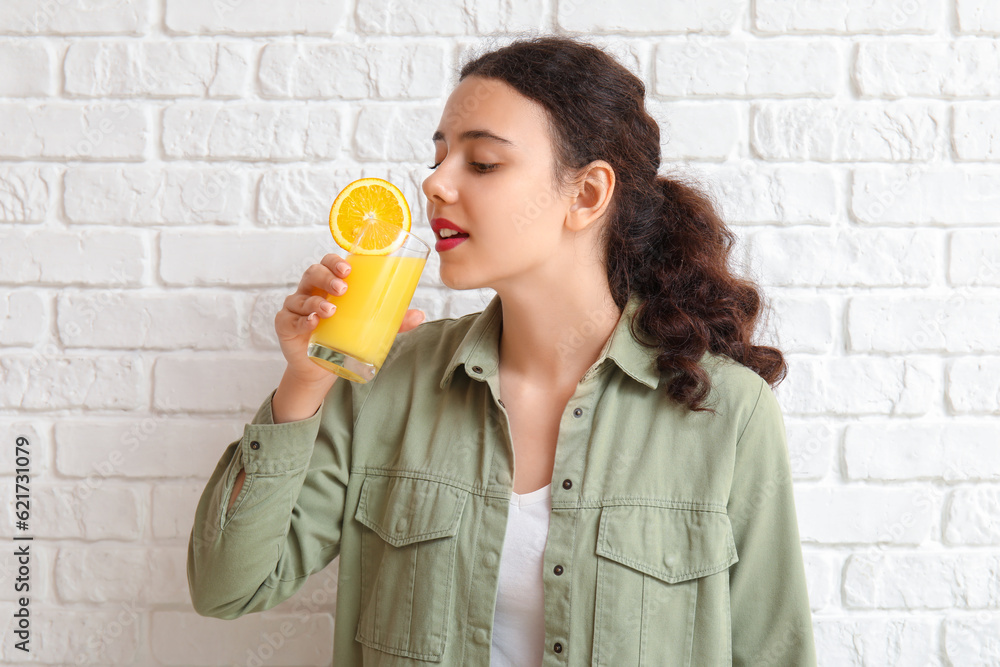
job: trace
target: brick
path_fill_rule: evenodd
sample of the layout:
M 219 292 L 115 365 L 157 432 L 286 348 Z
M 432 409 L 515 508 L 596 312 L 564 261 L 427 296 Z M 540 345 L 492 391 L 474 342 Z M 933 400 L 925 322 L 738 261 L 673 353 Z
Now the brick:
M 128 97 L 139 96 L 173 98 L 186 96 L 237 97 L 246 91 L 250 73 L 251 53 L 249 45 L 227 43 L 219 44 L 192 42 L 81 41 L 70 44 L 64 62 L 65 90 L 71 95 L 91 97 Z
M 243 355 L 238 356 L 164 355 L 156 360 L 153 377 L 153 405 L 157 410 L 173 412 L 223 412 L 256 411 L 271 390 L 276 387 L 287 364 L 280 355 Z
M 49 314 L 48 300 L 40 292 L 33 290 L 22 290 L 12 291 L 0 290 L 0 345 L 9 346 L 31 346 L 43 338 L 48 330 Z
M 810 222 L 826 224 L 843 216 L 840 194 L 842 187 L 836 174 L 831 174 L 829 169 L 805 166 L 790 168 L 743 160 L 737 165 L 698 165 L 698 173 L 688 169 L 687 176 L 701 176 L 694 181 L 715 196 L 726 223 L 744 224 L 767 223 L 793 223 Z
M 851 213 L 859 222 L 883 225 L 912 225 L 922 223 L 950 225 L 967 224 L 1000 224 L 1000 170 L 966 166 L 953 166 L 946 169 L 921 167 L 901 169 L 891 167 L 861 167 L 854 170 L 851 187 Z
M 1000 618 L 997 614 L 979 610 L 974 615 L 953 613 L 943 620 L 943 643 L 947 664 L 968 667 L 990 667 L 996 660 L 1000 643 Z
M 997 555 L 984 553 L 924 552 L 917 554 L 894 554 L 874 552 L 854 555 L 849 558 L 844 573 L 845 605 L 868 609 L 938 609 L 995 607 L 1000 597 L 1000 585 L 994 575 L 1000 562 Z
M 202 0 L 166 0 L 164 22 L 170 32 L 185 34 L 283 34 L 287 33 L 310 34 L 331 34 L 337 30 L 346 13 L 346 2 L 342 0 L 302 0 L 291 5 L 264 0 L 216 0 L 209 2 Z
M 661 154 L 664 160 L 679 159 L 704 159 L 721 161 L 738 151 L 743 138 L 740 129 L 743 124 L 739 108 L 733 103 L 695 103 L 671 102 L 664 104 L 647 104 L 647 110 L 657 121 L 660 127 Z M 716 128 L 711 132 L 703 132 L 705 126 Z
M 787 444 L 792 475 L 794 480 L 817 480 L 826 476 L 835 466 L 834 456 L 839 438 L 839 432 L 828 423 L 822 422 L 789 419 L 785 421 Z
M 916 103 L 908 101 L 891 103 L 794 101 L 753 104 L 751 119 L 751 144 L 755 153 L 766 160 L 870 161 L 906 162 L 939 159 L 945 154 L 944 133 L 947 123 L 947 113 L 941 103 Z
M 811 609 L 815 612 L 835 605 L 839 596 L 837 589 L 839 574 L 834 568 L 834 559 L 830 558 L 809 550 L 803 550 L 804 567 L 806 576 L 806 585 L 808 592 Z
M 0 79 L 0 96 L 9 97 L 30 97 L 51 95 L 53 88 L 52 64 L 50 52 L 44 43 L 0 42 L 0 71 L 3 75 Z M 4 12 L 0 8 L 0 15 Z
M 202 223 L 235 224 L 249 216 L 252 205 L 254 177 L 243 168 L 167 168 L 100 166 L 69 167 L 65 176 L 64 206 L 67 218 L 72 222 L 92 224 L 110 223 L 124 225 L 149 224 L 197 224 Z
M 957 159 L 965 160 L 983 160 L 996 161 L 1000 159 L 1000 103 L 985 103 L 964 102 L 954 105 L 953 120 L 953 143 Z
M 41 222 L 46 219 L 51 208 L 51 193 L 58 189 L 59 172 L 55 167 L 20 166 L 0 167 L 0 222 L 11 222 L 24 223 Z
M 141 109 L 123 104 L 92 103 L 88 104 L 55 102 L 40 104 L 22 104 L 0 103 L 0 125 L 5 131 L 0 134 L 0 158 L 48 158 L 137 160 L 143 157 L 150 131 L 145 112 Z
M 470 3 L 459 0 L 443 0 L 435 4 L 433 11 L 427 11 L 426 7 L 418 3 L 398 3 L 391 0 L 358 0 L 356 11 L 357 28 L 360 33 L 372 35 L 386 34 L 395 35 L 466 35 L 503 33 L 543 28 L 547 18 L 542 4 L 526 0 L 474 0 Z
M 333 618 L 331 614 L 277 613 L 251 614 L 236 620 L 225 620 L 202 617 L 193 612 L 167 611 L 154 611 L 152 615 L 150 638 L 153 657 L 161 664 L 206 667 L 233 664 L 269 664 L 282 665 L 333 664 Z M 190 641 L 178 641 L 177 637 L 187 637 Z
M 155 539 L 166 540 L 180 538 L 187 540 L 191 533 L 197 506 L 205 486 L 204 481 L 194 484 L 168 484 L 158 483 L 153 487 L 152 510 L 152 533 Z M 219 442 L 214 442 L 212 446 L 217 462 L 223 452 L 219 447 Z M 214 468 L 201 470 L 198 474 L 206 479 Z M 242 436 L 241 432 L 233 440 Z
M 240 330 L 251 338 L 255 348 L 275 350 L 280 349 L 280 345 L 277 339 L 274 323 L 276 314 L 284 307 L 284 301 L 295 289 L 284 289 L 282 290 L 270 290 L 263 292 L 255 297 L 250 318 Z
M 226 349 L 238 342 L 238 321 L 242 318 L 241 299 L 232 293 L 154 293 L 126 291 L 85 291 L 65 290 L 59 296 L 57 302 L 57 324 L 63 344 L 68 347 L 167 349 L 185 348 L 200 349 Z
M 46 410 L 80 408 L 120 410 L 135 409 L 145 402 L 143 361 L 135 355 L 108 356 L 80 356 L 44 351 L 39 351 L 31 355 L 11 355 L 0 357 L 0 404 L 25 410 Z
M 950 502 L 946 504 L 946 512 L 944 530 L 945 543 L 952 545 L 1000 545 L 1000 529 L 995 520 L 997 510 L 1000 509 L 1000 488 L 993 486 L 980 486 L 956 489 L 951 494 Z M 994 437 L 993 448 L 997 447 L 998 438 Z M 994 428 L 994 436 L 1000 436 L 1000 431 Z
M 30 531 L 35 538 L 102 540 L 137 540 L 141 537 L 146 511 L 146 491 L 137 486 L 126 486 L 95 480 L 87 481 L 83 480 L 72 485 L 63 482 L 56 486 L 33 483 L 31 487 L 32 501 Z M 13 503 L 7 513 L 12 520 Z M 6 496 L 12 497 L 13 491 Z
M 426 160 L 429 164 L 433 157 L 433 146 L 430 139 L 440 120 L 441 111 L 438 107 L 388 105 L 384 106 L 364 106 L 359 113 L 353 141 L 354 155 L 361 160 L 379 160 L 399 162 Z
M 657 95 L 675 98 L 707 97 L 716 98 L 720 96 L 745 98 L 766 97 L 830 97 L 838 92 L 841 77 L 839 65 L 843 58 L 835 44 L 779 39 L 763 42 L 733 41 L 728 38 L 709 38 L 696 33 L 681 39 L 658 42 L 655 47 L 654 90 Z
M 831 350 L 833 342 L 833 317 L 830 303 L 825 299 L 814 296 L 808 297 L 798 297 L 780 294 L 770 294 L 770 310 L 765 312 L 765 316 L 769 318 L 768 327 L 765 331 L 767 338 L 766 344 L 773 345 L 785 352 L 826 352 Z
M 558 3 L 556 19 L 558 26 L 568 31 L 591 33 L 673 33 L 702 32 L 727 34 L 734 29 L 743 13 L 743 5 L 735 0 L 709 0 L 699 3 L 669 3 L 654 5 L 647 3 L 625 3 L 615 6 L 614 11 L 608 11 L 608 6 L 596 0 L 566 0 Z
M 31 664 L 68 665 L 130 665 L 143 664 L 138 655 L 144 612 L 126 601 L 99 609 L 68 610 L 50 606 L 35 607 L 33 600 L 30 608 L 32 640 L 30 644 Z M 24 653 L 14 648 L 12 642 L 4 646 L 4 658 L 10 660 L 9 664 L 24 664 Z M 3 610 L 4 617 L 10 620 L 5 628 L 5 635 L 13 638 L 13 607 Z
M 441 45 L 420 43 L 406 44 L 376 42 L 363 44 L 341 43 L 325 44 L 285 43 L 269 44 L 263 49 L 258 76 L 262 93 L 265 97 L 308 99 L 406 99 L 437 98 L 444 94 L 446 51 Z
M 242 437 L 242 429 L 230 420 L 212 421 L 168 418 L 162 415 L 147 415 L 141 419 L 134 417 L 128 420 L 95 418 L 59 420 L 55 427 L 55 465 L 60 474 L 69 478 L 149 477 L 160 478 L 209 476 L 219 458 L 223 446 Z
M 16 474 L 17 458 L 22 455 L 16 448 L 17 439 L 23 437 L 28 441 L 27 445 L 30 471 L 33 476 L 49 471 L 50 465 L 49 457 L 51 436 L 51 425 L 41 420 L 20 418 L 10 419 L 0 419 L 0 435 L 10 446 L 0 449 L 0 469 L 9 474 Z
M 955 413 L 1000 414 L 1000 357 L 971 357 L 954 359 L 949 366 L 947 374 L 947 401 Z
M 416 218 L 419 214 L 416 204 L 424 199 L 421 187 L 423 173 L 398 166 L 370 165 L 347 167 L 325 167 L 319 168 L 281 167 L 269 168 L 262 174 L 258 190 L 257 207 L 257 217 L 260 223 L 266 226 L 314 226 L 327 224 L 331 207 L 337 193 L 349 183 L 359 178 L 376 177 L 387 179 L 399 187 L 410 204 L 412 215 Z M 428 140 L 428 155 L 432 149 Z
M 951 285 L 1000 285 L 1000 230 L 967 230 L 950 234 L 948 278 Z
M 855 485 L 830 487 L 798 485 L 794 494 L 799 527 L 802 541 L 826 544 L 874 544 L 917 545 L 930 538 L 936 515 L 940 512 L 941 500 L 938 493 L 932 489 L 888 488 Z
M 951 42 L 891 42 L 873 41 L 859 44 L 852 75 L 862 96 L 868 97 L 899 98 L 918 96 L 943 98 L 984 97 L 1000 97 L 1000 45 L 994 40 L 983 40 Z
M 1000 7 L 992 0 L 956 0 L 957 13 L 960 32 L 984 34 L 1000 35 Z
M 70 2 L 66 0 L 5 0 L 0 6 L 0 34 L 34 35 L 41 34 L 138 34 L 146 28 L 151 12 L 149 0 L 132 0 L 128 2 L 100 3 Z
M 943 254 L 940 237 L 932 232 L 901 230 L 814 229 L 800 227 L 785 229 L 763 228 L 752 231 L 744 237 L 747 251 L 764 284 L 782 286 L 926 286 L 938 275 L 937 267 Z
M 43 601 L 47 602 L 52 599 L 52 587 L 48 576 L 36 576 L 38 572 L 50 572 L 53 565 L 56 550 L 48 547 L 39 542 L 14 542 L 12 539 L 9 543 L 11 547 L 0 552 L 0 572 L 9 583 L 5 586 L 0 588 L 0 600 L 15 602 L 26 593 L 30 594 L 29 613 L 35 612 L 34 606 Z M 30 558 L 29 591 L 19 591 L 15 589 L 15 584 L 24 583 L 15 581 L 19 575 L 19 568 L 23 566 L 15 554 L 15 550 L 19 545 L 30 544 Z
M 759 0 L 755 3 L 753 14 L 755 29 L 768 33 L 834 33 L 843 34 L 866 33 L 888 34 L 897 33 L 934 33 L 945 18 L 944 0 L 910 0 L 903 4 L 896 0 L 847 0 L 837 3 L 831 3 L 824 0 L 802 0 L 793 3 L 786 0 Z
M 924 665 L 929 656 L 935 655 L 938 621 L 908 615 L 900 617 L 872 616 L 866 614 L 863 618 L 855 618 L 825 615 L 816 617 L 814 621 L 814 638 L 817 656 L 822 656 L 820 664 L 832 667 L 872 667 L 876 665 Z
M 179 103 L 165 109 L 163 113 L 163 149 L 168 156 L 176 158 L 224 158 L 250 160 L 297 160 L 313 158 L 334 158 L 339 157 L 341 122 L 339 110 L 332 107 L 247 103 L 237 105 Z
M 55 564 L 55 585 L 61 601 L 71 603 L 133 602 L 139 604 L 190 604 L 186 575 L 186 548 L 165 548 L 147 549 L 117 546 L 87 545 L 83 546 L 59 548 Z
M 949 482 L 980 481 L 1000 482 L 1000 428 L 988 423 L 939 422 L 934 424 L 923 421 L 919 423 L 865 423 L 848 425 L 845 433 L 843 455 L 846 476 L 851 480 L 878 481 L 941 480 Z
M 809 358 L 790 354 L 788 377 L 774 390 L 785 410 L 792 414 L 824 414 L 855 415 L 872 414 L 900 416 L 925 414 L 940 395 L 940 384 L 937 364 L 931 360 L 862 356 Z
M 84 284 L 98 286 L 130 287 L 141 284 L 145 264 L 149 259 L 143 238 L 138 235 L 126 232 L 109 232 L 89 230 L 70 232 L 44 230 L 28 232 L 13 230 L 0 232 L 0 283 Z
M 253 286 L 297 285 L 308 266 L 319 261 L 326 253 L 335 252 L 346 255 L 331 238 L 327 223 L 308 231 L 279 233 L 234 231 L 226 233 L 192 232 L 163 232 L 160 237 L 160 276 L 165 283 L 172 285 Z
M 953 291 L 946 295 L 887 299 L 883 297 L 855 297 L 851 299 L 848 311 L 848 329 L 850 350 L 866 352 L 875 351 L 898 352 L 918 351 L 962 352 L 1000 352 L 1000 330 L 994 327 L 981 325 L 988 322 L 1000 322 L 1000 305 L 995 296 Z

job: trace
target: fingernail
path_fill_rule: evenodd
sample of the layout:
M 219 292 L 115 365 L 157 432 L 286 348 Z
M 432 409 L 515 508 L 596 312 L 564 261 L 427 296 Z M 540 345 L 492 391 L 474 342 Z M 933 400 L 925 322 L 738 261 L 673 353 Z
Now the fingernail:
M 336 306 L 328 302 L 322 304 L 322 307 L 325 313 L 331 313 L 335 310 Z
M 350 272 L 351 267 L 347 264 L 341 263 L 339 266 L 340 271 L 345 275 L 349 274 Z

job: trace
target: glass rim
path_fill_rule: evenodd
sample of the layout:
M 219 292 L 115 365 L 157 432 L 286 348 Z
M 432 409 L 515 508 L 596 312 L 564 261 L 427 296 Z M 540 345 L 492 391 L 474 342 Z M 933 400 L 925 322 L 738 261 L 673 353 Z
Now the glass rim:
M 399 243 L 398 247 L 387 255 L 391 255 L 404 249 L 404 246 L 411 245 L 406 249 L 412 252 L 422 252 L 429 255 L 431 250 L 431 245 L 413 233 L 412 227 L 409 231 L 395 225 L 392 225 L 376 218 L 366 218 L 365 227 L 376 223 L 382 224 L 397 228 L 396 238 L 402 237 L 403 240 Z M 344 248 L 348 253 L 354 253 L 354 247 L 357 245 L 356 241 L 351 248 Z M 411 241 L 414 241 L 419 244 L 419 248 L 413 248 Z M 358 233 L 359 239 L 363 231 Z

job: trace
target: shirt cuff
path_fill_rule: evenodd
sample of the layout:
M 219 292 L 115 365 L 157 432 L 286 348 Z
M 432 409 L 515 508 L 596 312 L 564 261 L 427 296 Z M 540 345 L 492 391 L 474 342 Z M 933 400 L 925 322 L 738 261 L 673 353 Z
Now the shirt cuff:
M 308 466 L 319 430 L 323 408 L 322 403 L 314 415 L 302 420 L 278 424 L 273 423 L 272 401 L 276 388 L 268 396 L 261 405 L 251 422 L 245 425 L 244 433 L 239 446 L 241 451 L 243 466 L 247 474 L 282 474 L 300 470 Z

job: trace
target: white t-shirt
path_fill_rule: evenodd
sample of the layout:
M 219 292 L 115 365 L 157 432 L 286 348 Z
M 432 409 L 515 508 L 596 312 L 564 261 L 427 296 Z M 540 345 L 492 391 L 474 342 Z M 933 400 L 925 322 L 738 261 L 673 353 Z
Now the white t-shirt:
M 491 667 L 535 667 L 541 665 L 544 651 L 545 631 L 543 577 L 543 559 L 551 508 L 551 483 L 542 488 L 526 494 L 512 493 L 505 537 L 500 560 L 498 592 L 492 638 Z

